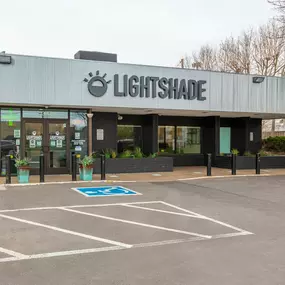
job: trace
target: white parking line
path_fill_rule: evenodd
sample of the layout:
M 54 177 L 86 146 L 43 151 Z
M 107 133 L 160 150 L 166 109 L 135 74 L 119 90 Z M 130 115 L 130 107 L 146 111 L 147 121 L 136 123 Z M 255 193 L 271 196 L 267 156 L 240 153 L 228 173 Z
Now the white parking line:
M 28 256 L 11 250 L 0 247 L 0 252 L 4 253 L 11 256 L 18 258 L 24 258 Z
M 48 210 L 59 209 L 63 207 L 66 208 L 76 208 L 95 207 L 102 207 L 115 206 L 119 206 L 125 204 L 135 205 L 136 204 L 154 204 L 161 203 L 161 201 L 142 201 L 140 202 L 135 202 L 119 203 L 99 204 L 93 204 L 85 205 L 87 204 L 79 205 L 72 205 L 54 206 L 42 207 L 22 208 L 14 209 L 0 210 L 0 213 L 2 213 L 17 212 L 22 211 L 31 211 L 44 210 Z
M 77 232 L 61 228 L 44 224 L 31 221 L 18 218 L 0 214 L 0 217 L 16 221 L 28 224 L 45 228 L 61 232 L 72 235 L 77 236 L 88 239 L 102 242 L 110 244 L 117 246 L 128 248 L 132 247 L 132 245 L 127 244 L 111 240 L 93 236 Z
M 178 209 L 191 214 L 196 215 L 201 218 L 221 225 L 235 230 L 241 232 L 248 234 L 254 234 L 250 232 L 249 232 L 237 227 L 231 225 L 209 217 L 196 213 L 174 205 L 161 201 L 161 203 L 162 203 L 168 206 L 172 207 L 176 209 Z
M 178 230 L 170 228 L 162 227 L 149 224 L 141 223 L 127 220 L 110 217 L 101 215 L 94 214 L 86 212 L 85 212 L 63 207 L 64 208 L 59 208 L 63 210 L 89 216 L 115 221 L 136 225 L 144 227 L 153 228 L 167 231 L 172 232 L 184 234 L 188 235 L 195 236 L 203 238 L 207 238 L 209 239 L 212 237 L 208 235 L 202 235 L 202 234 L 185 231 Z
M 127 204 L 124 204 L 120 206 L 123 206 L 133 208 L 134 208 L 150 211 L 165 213 L 170 214 L 176 215 L 189 217 L 196 218 L 200 218 L 199 216 L 195 215 L 188 214 L 176 212 L 169 211 L 157 209 L 149 208 L 147 208 L 139 206 Z

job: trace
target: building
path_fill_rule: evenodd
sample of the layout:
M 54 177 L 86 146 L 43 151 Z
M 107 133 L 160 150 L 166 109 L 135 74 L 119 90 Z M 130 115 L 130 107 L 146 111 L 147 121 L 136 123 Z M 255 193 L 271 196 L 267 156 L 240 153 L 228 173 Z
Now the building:
M 211 153 L 215 156 L 221 153 L 230 153 L 231 149 L 236 148 L 242 153 L 245 151 L 256 152 L 261 148 L 262 119 L 270 119 L 283 117 L 285 110 L 285 78 L 259 77 L 248 75 L 184 69 L 125 64 L 117 63 L 117 56 L 113 54 L 80 51 L 75 55 L 75 59 L 64 59 L 17 55 L 0 55 L 1 159 L 11 150 L 17 150 L 21 155 L 30 157 L 34 170 L 39 167 L 39 155 L 42 150 L 45 156 L 45 168 L 47 174 L 66 173 L 70 170 L 70 158 L 73 151 L 83 155 L 105 149 L 114 149 L 120 152 L 140 146 L 145 154 L 160 152 L 164 155 L 179 156 L 181 160 L 176 160 L 176 165 L 188 165 L 203 164 L 203 153 Z M 1 167 L 4 172 L 3 163 Z

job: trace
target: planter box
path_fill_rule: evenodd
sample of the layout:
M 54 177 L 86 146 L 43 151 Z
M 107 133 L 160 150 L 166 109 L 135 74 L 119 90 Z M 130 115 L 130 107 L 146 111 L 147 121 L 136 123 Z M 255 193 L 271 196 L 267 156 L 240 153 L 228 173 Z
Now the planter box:
M 154 172 L 173 172 L 173 158 L 169 157 L 158 157 L 156 158 L 143 158 L 139 159 L 133 158 L 126 158 L 106 159 L 106 173 L 131 173 Z M 101 173 L 101 163 L 100 159 L 97 159 L 94 164 L 94 173 L 98 174 Z
M 285 156 L 264 156 L 266 157 L 261 157 L 261 169 L 268 169 L 285 168 Z M 254 157 L 238 156 L 237 155 L 236 164 L 238 170 L 247 169 L 255 169 L 256 165 L 256 158 Z M 231 169 L 231 157 L 223 156 L 217 156 L 215 160 L 214 165 L 215 167 L 222 168 Z
M 163 154 L 161 155 L 160 153 L 159 157 L 169 157 L 173 158 L 173 166 L 204 166 L 205 164 L 205 156 L 202 154 Z

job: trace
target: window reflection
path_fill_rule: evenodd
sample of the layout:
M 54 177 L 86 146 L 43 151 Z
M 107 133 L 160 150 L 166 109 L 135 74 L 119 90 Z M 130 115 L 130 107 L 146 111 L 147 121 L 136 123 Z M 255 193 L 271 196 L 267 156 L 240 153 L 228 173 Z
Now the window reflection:
M 1 109 L 1 138 L 0 143 L 1 161 L 0 165 L 1 169 L 1 174 L 5 176 L 6 170 L 6 161 L 5 156 L 9 154 L 9 152 L 20 152 L 21 136 L 21 114 L 20 109 L 14 108 L 8 108 L 6 109 Z M 12 163 L 12 173 L 16 173 L 16 170 Z
M 70 114 L 70 135 L 71 143 L 70 148 L 72 152 L 80 153 L 82 157 L 86 155 L 87 155 L 87 145 L 88 147 L 87 140 L 88 132 L 87 123 L 88 125 L 87 116 L 87 112 L 85 111 L 71 111 Z
M 117 132 L 117 138 L 118 136 L 117 145 L 118 153 L 121 153 L 125 151 L 125 150 L 129 150 L 133 151 L 136 147 L 138 147 L 142 148 L 142 130 L 141 126 L 129 125 L 118 125 Z

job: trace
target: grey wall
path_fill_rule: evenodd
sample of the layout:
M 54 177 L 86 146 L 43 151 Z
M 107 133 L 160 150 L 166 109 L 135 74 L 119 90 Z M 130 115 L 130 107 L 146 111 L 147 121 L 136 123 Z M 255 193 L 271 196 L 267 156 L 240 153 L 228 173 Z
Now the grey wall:
M 158 114 L 160 109 L 175 110 L 226 112 L 242 112 L 254 114 L 258 113 L 277 114 L 285 114 L 285 78 L 266 78 L 264 82 L 260 84 L 251 83 L 253 76 L 248 75 L 234 74 L 174 68 L 156 67 L 84 60 L 60 59 L 13 55 L 13 65 L 0 65 L 0 104 L 25 104 L 80 107 L 88 108 L 93 107 L 138 108 L 157 109 Z M 114 74 L 119 74 L 120 87 L 123 85 L 123 75 L 129 75 L 160 77 L 183 79 L 203 80 L 208 81 L 205 85 L 206 91 L 202 94 L 207 98 L 205 101 L 178 99 L 145 98 L 128 96 L 124 97 L 114 97 Z M 97 98 L 88 93 L 87 83 L 83 81 L 84 77 L 90 79 L 89 72 L 95 74 L 98 69 L 101 75 L 107 73 L 106 80 L 111 80 L 107 92 L 103 97 Z

